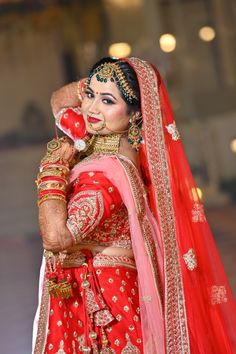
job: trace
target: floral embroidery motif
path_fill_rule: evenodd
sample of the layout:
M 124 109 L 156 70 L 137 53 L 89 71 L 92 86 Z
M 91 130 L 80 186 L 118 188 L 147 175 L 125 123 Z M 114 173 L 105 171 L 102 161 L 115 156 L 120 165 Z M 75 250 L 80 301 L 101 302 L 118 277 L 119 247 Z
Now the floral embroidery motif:
M 195 202 L 197 203 L 194 203 L 192 211 L 192 221 L 196 223 L 199 222 L 205 222 L 206 220 L 204 213 L 203 206 L 199 203 Z
M 118 346 L 120 345 L 120 342 L 117 338 L 114 342 L 115 345 Z
M 166 128 L 169 134 L 171 134 L 173 140 L 176 141 L 180 139 L 180 135 L 176 125 L 175 120 L 173 123 L 166 126 Z
M 60 342 L 60 347 L 58 351 L 57 350 L 56 354 L 66 354 L 66 353 L 63 348 L 64 348 L 64 342 L 62 339 Z
M 116 317 L 117 321 L 121 321 L 122 317 L 119 313 Z
M 214 305 L 224 303 L 228 301 L 227 296 L 227 294 L 225 286 L 221 286 L 213 285 L 211 289 L 211 301 L 212 305 Z
M 118 298 L 118 297 L 114 295 L 112 298 L 112 300 L 113 302 L 117 302 Z
M 129 335 L 126 332 L 126 337 L 127 343 L 125 347 L 121 352 L 121 354 L 140 354 L 140 352 L 138 348 L 134 345 L 131 343 Z
M 144 295 L 142 298 L 144 302 L 151 302 L 152 298 L 150 295 Z
M 81 336 L 78 336 L 77 340 L 79 344 L 79 350 L 82 350 L 82 346 L 83 348 L 85 341 L 85 337 L 83 333 Z
M 67 225 L 77 243 L 83 234 L 83 239 L 87 233 L 91 232 L 99 223 L 103 215 L 104 211 L 104 207 L 102 195 L 100 192 L 92 191 L 87 191 L 85 192 L 83 191 L 76 194 L 70 201 L 68 205 L 68 216 Z
M 88 288 L 85 292 L 86 300 L 86 305 L 88 313 L 90 314 L 96 311 L 100 310 L 100 307 L 96 300 L 94 293 L 92 290 L 93 289 Z M 105 305 L 103 301 L 102 302 L 101 306 L 103 306 Z
M 183 255 L 184 262 L 186 263 L 187 267 L 190 271 L 194 270 L 197 266 L 197 262 L 195 254 L 194 249 L 190 248 L 192 249 L 187 250 L 189 251 Z
M 114 320 L 114 318 L 111 313 L 108 309 L 103 309 L 105 310 L 101 310 L 95 313 L 94 318 L 94 320 L 97 326 L 101 326 L 102 327 L 106 326 L 106 325 Z
M 131 247 L 131 238 L 129 225 L 128 214 L 127 210 L 124 204 L 122 204 L 121 207 L 114 211 L 110 217 L 105 220 L 102 224 L 97 226 L 94 230 L 92 234 L 87 235 L 86 239 L 83 239 L 83 243 L 95 244 L 99 243 L 99 245 L 119 247 L 130 249 Z

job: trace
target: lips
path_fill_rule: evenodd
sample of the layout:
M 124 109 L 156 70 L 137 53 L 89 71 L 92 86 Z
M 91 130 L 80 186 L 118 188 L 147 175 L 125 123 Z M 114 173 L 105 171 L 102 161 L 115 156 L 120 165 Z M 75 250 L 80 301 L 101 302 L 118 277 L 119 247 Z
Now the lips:
M 101 122 L 101 120 L 91 116 L 87 116 L 87 121 L 90 123 L 96 123 Z

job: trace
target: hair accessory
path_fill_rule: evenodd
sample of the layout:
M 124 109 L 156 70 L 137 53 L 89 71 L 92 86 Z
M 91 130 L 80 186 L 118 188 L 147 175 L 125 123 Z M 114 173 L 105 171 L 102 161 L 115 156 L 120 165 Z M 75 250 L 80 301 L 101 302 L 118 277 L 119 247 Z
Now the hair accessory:
M 119 88 L 126 99 L 131 103 L 135 100 L 138 100 L 137 96 L 134 91 L 130 88 L 129 84 L 122 70 L 117 63 L 103 63 L 94 70 L 90 75 L 87 81 L 87 84 L 89 84 L 93 75 L 96 75 L 97 80 L 101 82 L 106 82 L 109 80 L 116 83 Z

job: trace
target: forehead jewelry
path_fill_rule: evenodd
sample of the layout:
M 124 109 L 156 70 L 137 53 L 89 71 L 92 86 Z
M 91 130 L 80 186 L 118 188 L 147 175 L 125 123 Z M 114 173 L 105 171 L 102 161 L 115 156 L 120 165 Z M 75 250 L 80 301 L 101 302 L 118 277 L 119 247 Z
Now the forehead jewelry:
M 91 74 L 88 79 L 87 84 L 88 86 L 90 84 L 91 78 L 94 74 L 99 82 L 108 82 L 109 79 L 111 82 L 115 82 L 126 99 L 132 104 L 133 100 L 138 100 L 137 96 L 133 90 L 129 87 L 129 84 L 123 72 L 117 63 L 103 63 L 94 70 Z

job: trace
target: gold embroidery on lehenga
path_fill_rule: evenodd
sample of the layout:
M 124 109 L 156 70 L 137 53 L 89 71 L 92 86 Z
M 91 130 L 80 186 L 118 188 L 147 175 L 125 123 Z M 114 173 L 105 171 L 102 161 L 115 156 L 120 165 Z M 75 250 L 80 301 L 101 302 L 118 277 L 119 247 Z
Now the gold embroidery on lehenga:
M 138 348 L 133 344 L 131 343 L 129 335 L 126 332 L 126 338 L 127 342 L 126 346 L 122 349 L 121 354 L 140 354 L 140 352 Z
M 102 327 L 106 326 L 106 325 L 114 320 L 114 318 L 110 311 L 107 309 L 102 309 L 94 314 L 94 322 L 95 322 L 97 326 L 101 326 Z
M 131 241 L 130 230 L 127 209 L 123 203 L 119 208 L 112 213 L 112 215 L 103 222 L 102 225 L 99 225 L 94 229 L 92 234 L 87 235 L 86 239 L 83 239 L 83 243 L 96 244 L 107 246 L 118 247 L 130 249 L 132 248 Z
M 142 77 L 140 84 L 141 97 L 146 98 L 141 101 L 143 117 L 146 125 L 146 133 L 149 137 L 146 141 L 146 148 L 152 182 L 154 186 L 155 197 L 163 242 L 164 254 L 165 284 L 165 318 L 166 340 L 166 353 L 190 354 L 190 350 L 188 330 L 182 277 L 176 235 L 174 213 L 171 189 L 169 176 L 165 142 L 162 119 L 162 115 L 158 87 L 157 77 L 154 69 L 147 63 L 136 58 L 132 58 L 127 61 L 133 66 L 138 77 Z
M 66 352 L 64 350 L 64 342 L 62 339 L 60 342 L 60 346 L 58 352 L 57 350 L 56 354 L 66 354 Z
M 78 193 L 72 198 L 68 204 L 68 215 L 67 226 L 75 239 L 76 243 L 82 238 L 83 238 L 93 229 L 98 225 L 103 215 L 104 211 L 103 197 L 101 192 L 93 191 L 83 191 Z
M 222 303 L 226 303 L 228 301 L 227 296 L 227 294 L 225 286 L 220 285 L 222 286 L 213 285 L 211 289 L 211 301 L 212 305 L 220 304 Z
M 189 251 L 183 255 L 184 262 L 186 263 L 188 269 L 192 271 L 193 270 L 197 267 L 197 260 L 195 254 L 194 249 L 190 248 L 192 249 L 187 250 Z
M 46 343 L 47 323 L 47 319 L 49 311 L 49 296 L 47 284 L 46 279 L 44 279 L 42 294 L 40 308 L 38 325 L 36 339 L 34 351 L 34 354 L 36 354 L 43 353 Z
M 201 203 L 195 202 L 193 206 L 192 213 L 192 220 L 194 223 L 201 222 L 205 222 L 206 220 L 204 213 L 203 207 Z
M 176 125 L 175 120 L 173 123 L 166 126 L 166 128 L 168 132 L 172 137 L 172 140 L 176 141 L 180 139 L 180 135 Z

